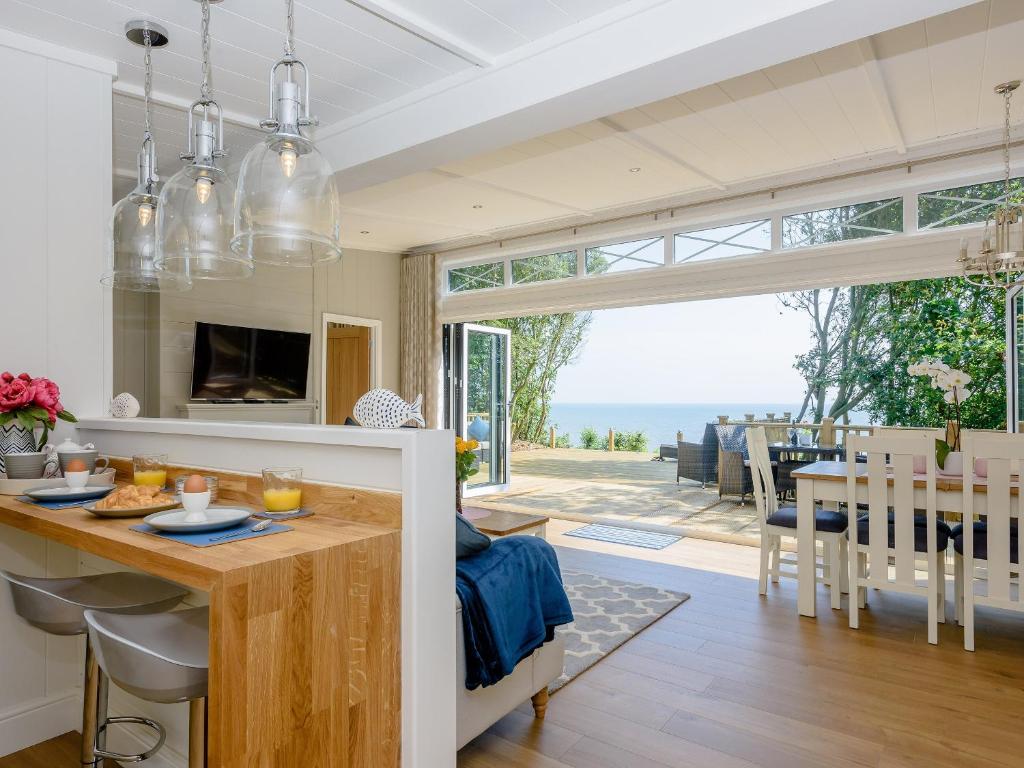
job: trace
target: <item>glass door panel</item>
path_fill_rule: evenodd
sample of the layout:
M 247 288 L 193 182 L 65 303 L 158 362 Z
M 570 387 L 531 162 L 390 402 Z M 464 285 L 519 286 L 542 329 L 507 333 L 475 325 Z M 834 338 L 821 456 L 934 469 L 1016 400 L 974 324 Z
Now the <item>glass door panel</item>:
M 507 488 L 509 480 L 508 457 L 510 448 L 508 414 L 510 374 L 510 332 L 505 329 L 463 323 L 461 330 L 461 417 L 457 430 L 464 438 L 478 440 L 477 463 L 478 473 L 467 481 L 465 490 L 467 495 Z
M 1024 288 L 1017 287 L 1008 291 L 1006 301 L 1006 363 L 1007 403 L 1007 431 L 1012 432 L 1024 432 L 1024 393 L 1021 388 L 1024 381 Z

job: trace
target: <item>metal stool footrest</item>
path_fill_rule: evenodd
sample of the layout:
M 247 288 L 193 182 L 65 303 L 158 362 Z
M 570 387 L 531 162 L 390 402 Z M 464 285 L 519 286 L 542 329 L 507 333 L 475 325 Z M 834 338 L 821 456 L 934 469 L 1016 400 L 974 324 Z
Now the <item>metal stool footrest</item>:
M 156 744 L 148 750 L 139 754 L 123 754 L 98 748 L 93 749 L 95 756 L 100 759 L 106 758 L 125 763 L 135 763 L 148 759 L 158 752 L 165 742 L 166 734 L 165 730 L 161 724 L 148 718 L 133 716 L 109 717 L 98 730 L 98 735 L 104 733 L 109 724 L 133 724 L 144 725 L 157 733 L 159 738 Z

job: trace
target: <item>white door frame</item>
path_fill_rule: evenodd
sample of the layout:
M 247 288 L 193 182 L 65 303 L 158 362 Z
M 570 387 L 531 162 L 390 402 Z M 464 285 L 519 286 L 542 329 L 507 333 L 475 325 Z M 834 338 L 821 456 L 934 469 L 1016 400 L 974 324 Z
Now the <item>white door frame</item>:
M 370 328 L 371 357 L 370 376 L 370 388 L 380 387 L 382 380 L 382 321 L 378 319 L 356 317 L 324 312 L 322 312 L 320 362 L 320 386 L 319 423 L 326 424 L 327 412 L 327 376 L 326 365 L 327 361 L 328 331 L 331 325 L 350 325 Z
M 462 348 L 461 365 L 462 369 L 461 374 L 463 382 L 461 394 L 461 415 L 466 438 L 468 438 L 468 366 L 469 332 L 486 333 L 505 337 L 506 353 L 509 363 L 505 366 L 504 387 L 505 402 L 500 405 L 504 422 L 503 437 L 503 455 L 502 460 L 504 483 L 483 485 L 472 488 L 463 482 L 463 497 L 467 498 L 499 492 L 505 492 L 510 489 L 511 477 L 510 455 L 511 451 L 510 404 L 511 390 L 511 331 L 507 329 L 464 322 L 460 341 Z M 492 424 L 492 436 L 494 427 Z

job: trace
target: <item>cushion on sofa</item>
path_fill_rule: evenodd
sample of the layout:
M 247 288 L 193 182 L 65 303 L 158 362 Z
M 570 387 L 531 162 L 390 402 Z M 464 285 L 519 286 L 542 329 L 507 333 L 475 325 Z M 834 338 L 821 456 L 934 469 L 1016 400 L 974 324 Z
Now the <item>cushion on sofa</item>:
M 491 539 L 477 529 L 472 523 L 460 514 L 456 513 L 456 557 L 461 558 L 470 556 L 488 549 L 491 544 Z

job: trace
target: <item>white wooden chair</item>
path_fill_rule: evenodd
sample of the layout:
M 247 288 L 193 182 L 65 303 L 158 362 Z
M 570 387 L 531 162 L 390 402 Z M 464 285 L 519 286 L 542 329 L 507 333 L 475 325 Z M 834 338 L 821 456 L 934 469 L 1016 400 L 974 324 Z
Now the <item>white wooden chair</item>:
M 849 621 L 851 629 L 859 626 L 859 609 L 865 605 L 866 588 L 885 589 L 911 594 L 922 594 L 928 598 L 928 642 L 934 644 L 938 643 L 938 624 L 945 620 L 945 554 L 950 534 L 949 527 L 937 517 L 934 436 L 924 431 L 904 436 L 889 434 L 869 437 L 851 436 L 847 442 L 847 457 L 866 454 L 867 464 L 848 463 L 848 490 L 849 508 L 853 511 L 861 490 L 866 486 L 867 512 L 849 527 L 850 594 L 858 597 L 850 600 Z M 915 502 L 914 457 L 923 468 L 923 498 Z M 926 585 L 918 585 L 916 574 L 918 558 L 926 560 Z M 924 516 L 916 514 L 919 509 L 924 509 Z M 857 472 L 860 467 L 866 468 L 866 473 Z M 890 576 L 890 560 L 894 568 Z
M 1024 613 L 1024 594 L 1021 588 L 1021 564 L 1024 560 L 1019 527 L 1021 513 L 1020 474 L 1024 467 L 1024 435 L 970 433 L 962 436 L 964 467 L 974 468 L 976 458 L 987 459 L 987 484 L 983 509 L 979 508 L 971 482 L 964 482 L 963 501 L 963 524 L 954 530 L 955 598 L 958 619 L 964 625 L 964 649 L 974 651 L 974 605 L 986 605 Z M 977 593 L 976 589 L 980 582 L 986 582 L 983 592 Z M 974 521 L 975 512 L 984 514 L 984 520 Z M 974 535 L 964 535 L 971 530 Z
M 773 478 L 771 461 L 764 427 L 749 427 L 746 431 L 751 474 L 754 488 L 753 492 L 761 533 L 759 594 L 766 595 L 769 575 L 773 583 L 777 583 L 780 577 L 796 578 L 796 557 L 782 555 L 781 546 L 782 537 L 796 538 L 796 506 L 779 507 Z M 832 609 L 839 609 L 846 568 L 846 541 L 843 535 L 847 525 L 845 514 L 815 507 L 815 539 L 823 544 L 821 564 L 822 575 L 818 577 L 816 560 L 816 580 L 830 585 Z M 783 570 L 782 565 L 793 566 L 793 570 Z

